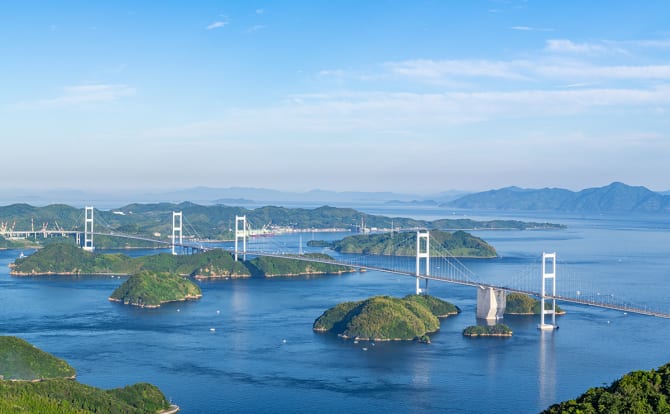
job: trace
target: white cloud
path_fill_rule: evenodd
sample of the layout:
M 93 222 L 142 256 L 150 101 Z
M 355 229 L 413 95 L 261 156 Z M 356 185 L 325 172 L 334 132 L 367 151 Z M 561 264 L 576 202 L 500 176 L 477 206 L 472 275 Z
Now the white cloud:
M 262 25 L 254 25 L 250 27 L 247 30 L 248 33 L 253 33 L 264 29 L 268 26 Z
M 554 53 L 561 53 L 583 55 L 589 55 L 610 53 L 625 54 L 629 52 L 622 48 L 615 42 L 585 43 L 578 43 L 565 39 L 547 39 L 545 50 Z
M 206 30 L 210 30 L 223 27 L 227 25 L 230 22 L 226 21 L 216 21 L 207 26 L 206 25 Z
M 384 67 L 389 70 L 392 74 L 399 75 L 410 78 L 436 81 L 442 79 L 452 76 L 467 77 L 482 77 L 515 79 L 519 80 L 528 78 L 522 72 L 520 68 L 529 65 L 524 61 L 502 61 L 480 60 L 424 60 L 426 59 L 384 63 Z
M 264 9 L 263 8 L 259 8 L 255 10 L 255 13 L 258 14 L 262 14 L 264 13 Z
M 64 87 L 62 95 L 52 98 L 43 99 L 30 103 L 22 103 L 16 106 L 21 109 L 50 108 L 83 107 L 85 106 L 98 103 L 113 102 L 125 97 L 134 96 L 136 92 L 135 88 L 122 84 L 105 84 L 93 83 L 91 84 L 86 84 Z

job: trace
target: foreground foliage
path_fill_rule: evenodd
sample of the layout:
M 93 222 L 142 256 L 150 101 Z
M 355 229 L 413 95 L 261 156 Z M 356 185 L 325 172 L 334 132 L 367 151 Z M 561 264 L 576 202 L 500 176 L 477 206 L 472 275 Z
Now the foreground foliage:
M 18 382 L 0 381 L 0 412 L 5 413 L 76 414 L 92 413 L 129 414 L 155 414 L 161 411 L 168 409 L 170 405 L 158 388 L 150 384 L 140 383 L 119 389 L 115 389 L 106 391 L 70 380 L 60 379 L 38 382 Z
M 506 304 L 505 315 L 539 315 L 541 308 L 541 301 L 524 294 L 518 293 L 508 293 L 506 299 Z M 563 314 L 565 313 L 557 304 L 556 309 L 556 314 Z M 545 302 L 545 309 L 551 309 L 551 302 Z
M 401 299 L 384 296 L 377 296 L 362 301 L 341 303 L 326 311 L 314 322 L 313 329 L 319 332 L 332 332 L 346 338 L 351 338 L 375 340 L 411 340 L 425 337 L 427 333 L 436 332 L 440 327 L 438 316 L 443 317 L 460 311 L 457 307 L 434 297 L 424 298 L 418 298 L 414 294 Z M 431 309 L 437 310 L 438 314 L 434 313 Z
M 0 379 L 9 380 L 32 380 L 58 378 L 71 378 L 75 376 L 75 370 L 68 364 L 64 361 L 35 347 L 26 341 L 20 338 L 8 336 L 0 336 Z
M 166 302 L 179 301 L 200 298 L 202 295 L 201 289 L 191 281 L 181 276 L 167 273 L 155 273 L 147 271 L 142 271 L 128 279 L 111 294 L 110 300 L 117 301 L 123 303 L 143 307 L 157 307 Z
M 171 406 L 159 389 L 151 384 L 143 383 L 106 391 L 79 383 L 71 379 L 75 374 L 75 370 L 64 361 L 35 347 L 24 340 L 16 337 L 0 336 L 0 373 L 4 378 L 0 383 L 0 413 L 78 414 L 82 413 L 139 414 L 154 414 L 167 409 Z
M 349 253 L 379 255 L 408 256 L 416 256 L 416 232 L 394 232 L 393 233 L 365 234 L 350 236 L 332 244 L 333 249 L 342 253 Z M 432 229 L 431 233 L 430 254 L 436 256 L 448 255 L 459 257 L 493 258 L 497 256 L 496 249 L 483 240 L 463 231 L 457 231 L 452 233 Z
M 491 326 L 470 326 L 464 329 L 463 334 L 465 336 L 471 336 L 475 337 L 480 336 L 512 336 L 512 331 L 507 325 L 503 324 L 498 324 Z
M 634 413 L 670 413 L 670 364 L 666 364 L 655 370 L 645 371 L 635 371 L 627 374 L 607 387 L 600 387 L 592 388 L 578 398 L 553 405 L 543 412 L 548 414 L 567 413 L 599 414 Z

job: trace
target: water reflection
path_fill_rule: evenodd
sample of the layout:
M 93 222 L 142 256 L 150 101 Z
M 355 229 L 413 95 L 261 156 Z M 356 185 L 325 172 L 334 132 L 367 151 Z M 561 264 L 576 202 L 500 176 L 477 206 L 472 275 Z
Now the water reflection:
M 559 334 L 554 331 L 545 331 L 539 330 L 539 349 L 538 377 L 539 391 L 538 403 L 542 407 L 547 407 L 556 401 L 556 387 L 557 383 L 556 379 L 555 348 L 555 336 Z

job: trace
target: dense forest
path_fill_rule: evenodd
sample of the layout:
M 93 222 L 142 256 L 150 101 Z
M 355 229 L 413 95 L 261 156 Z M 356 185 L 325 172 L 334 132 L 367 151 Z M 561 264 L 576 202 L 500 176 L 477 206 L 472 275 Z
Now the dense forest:
M 313 329 L 318 332 L 331 332 L 345 338 L 372 340 L 421 340 L 425 342 L 429 341 L 427 334 L 437 331 L 440 327 L 439 318 L 459 313 L 460 309 L 449 303 L 434 297 L 413 295 L 401 299 L 384 296 L 377 296 L 362 301 L 341 303 L 325 311 L 313 324 Z

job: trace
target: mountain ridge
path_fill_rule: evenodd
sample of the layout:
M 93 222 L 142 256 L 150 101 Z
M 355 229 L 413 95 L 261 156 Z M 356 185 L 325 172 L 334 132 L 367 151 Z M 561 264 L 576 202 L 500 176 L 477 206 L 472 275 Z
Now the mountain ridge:
M 651 213 L 670 212 L 670 195 L 654 192 L 643 186 L 631 186 L 618 181 L 602 187 L 587 188 L 576 192 L 560 188 L 525 189 L 517 187 L 508 187 L 476 193 L 466 195 L 455 200 L 442 204 L 441 207 L 451 207 L 467 209 L 498 210 L 516 210 L 574 212 L 588 213 L 623 212 L 638 212 Z

